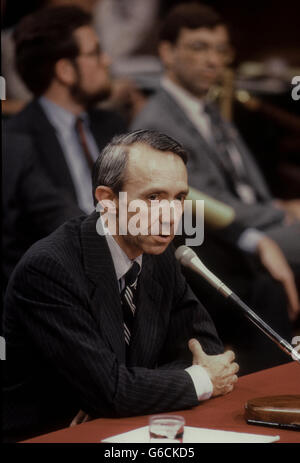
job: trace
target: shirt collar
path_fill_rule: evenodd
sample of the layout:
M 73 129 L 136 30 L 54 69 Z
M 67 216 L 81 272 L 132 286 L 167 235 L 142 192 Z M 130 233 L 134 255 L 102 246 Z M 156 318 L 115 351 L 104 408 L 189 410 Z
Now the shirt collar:
M 133 262 L 137 262 L 141 269 L 142 265 L 142 259 L 143 255 L 142 254 L 133 260 L 130 259 L 127 255 L 122 249 L 111 234 L 109 233 L 108 228 L 106 228 L 101 217 L 101 224 L 103 228 L 109 249 L 111 253 L 116 274 L 118 280 L 125 276 L 125 275 L 130 268 L 132 266 Z
M 54 127 L 57 131 L 61 132 L 63 130 L 67 130 L 71 131 L 74 128 L 77 117 L 76 115 L 50 100 L 47 97 L 43 96 L 39 98 L 39 102 L 46 114 L 50 122 Z M 88 123 L 88 115 L 85 111 L 79 115 L 84 122 Z
M 163 89 L 173 96 L 173 97 L 183 109 L 187 112 L 195 112 L 199 113 L 204 112 L 204 107 L 205 101 L 204 99 L 200 99 L 194 96 L 189 92 L 177 84 L 175 84 L 172 80 L 165 76 L 161 79 L 161 85 Z

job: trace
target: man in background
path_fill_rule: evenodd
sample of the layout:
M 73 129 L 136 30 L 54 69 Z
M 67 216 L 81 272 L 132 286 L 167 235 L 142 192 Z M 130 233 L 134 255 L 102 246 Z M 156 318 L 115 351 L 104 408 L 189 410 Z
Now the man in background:
M 194 3 L 180 5 L 172 10 L 165 20 L 160 37 L 160 55 L 165 68 L 160 91 L 152 98 L 133 124 L 133 128 L 147 127 L 175 134 L 192 155 L 189 167 L 189 180 L 191 185 L 232 206 L 235 210 L 236 220 L 247 232 L 240 238 L 240 247 L 246 251 L 253 251 L 264 234 L 274 239 L 282 249 L 295 271 L 300 272 L 300 247 L 299 243 L 300 223 L 300 201 L 276 203 L 272 197 L 260 171 L 249 151 L 234 127 L 221 118 L 217 108 L 209 101 L 208 94 L 210 90 L 220 79 L 226 67 L 232 59 L 232 51 L 228 29 L 221 17 L 210 7 Z
M 34 100 L 22 111 L 7 122 L 8 130 L 28 135 L 38 155 L 40 163 L 53 183 L 65 197 L 76 202 L 80 209 L 86 212 L 91 212 L 93 204 L 90 175 L 91 169 L 100 151 L 114 134 L 124 132 L 126 127 L 122 119 L 115 113 L 93 108 L 97 103 L 105 99 L 110 95 L 111 85 L 109 74 L 109 58 L 102 53 L 97 36 L 92 27 L 90 14 L 74 6 L 44 8 L 26 17 L 20 22 L 15 31 L 16 63 L 18 71 L 26 85 L 34 95 Z
M 159 50 L 165 69 L 160 90 L 152 97 L 133 123 L 132 129 L 145 128 L 159 130 L 178 139 L 191 155 L 188 167 L 190 185 L 199 190 L 230 205 L 235 210 L 235 220 L 230 229 L 217 232 L 206 229 L 205 242 L 198 250 L 199 254 L 209 266 L 262 314 L 274 328 L 282 330 L 282 336 L 292 336 L 287 315 L 292 322 L 299 316 L 299 301 L 294 279 L 300 277 L 300 244 L 299 201 L 276 204 L 255 161 L 235 128 L 223 120 L 216 106 L 209 101 L 208 95 L 211 88 L 220 80 L 225 69 L 233 58 L 228 29 L 223 20 L 212 8 L 196 3 L 178 5 L 167 15 L 161 30 Z M 288 304 L 273 297 L 275 280 L 280 281 L 288 297 Z M 236 336 L 235 324 L 224 320 L 222 315 L 216 314 L 221 321 L 220 326 L 226 327 Z M 262 273 L 262 265 L 268 270 L 272 279 Z M 281 291 L 277 285 L 275 291 Z
M 98 0 L 32 0 L 23 5 L 17 2 L 1 0 L 1 11 L 4 24 L 4 28 L 1 32 L 1 40 L 2 44 L 1 57 L 1 67 L 2 75 L 6 81 L 6 100 L 2 102 L 2 115 L 9 116 L 21 111 L 27 103 L 31 100 L 32 95 L 18 74 L 15 67 L 15 46 L 13 38 L 15 23 L 19 21 L 20 16 L 22 17 L 38 9 L 50 6 L 75 5 L 92 14 L 94 8 L 98 2 Z M 7 16 L 8 18 L 9 27 L 6 27 Z

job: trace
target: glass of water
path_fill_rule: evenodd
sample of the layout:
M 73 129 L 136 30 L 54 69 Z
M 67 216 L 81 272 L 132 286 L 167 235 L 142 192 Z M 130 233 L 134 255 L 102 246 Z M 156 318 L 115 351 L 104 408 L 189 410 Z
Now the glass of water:
M 170 442 L 178 443 L 182 443 L 183 439 L 185 421 L 182 416 L 174 415 L 156 415 L 149 418 L 149 426 L 150 442 L 155 443 L 163 442 L 167 443 Z

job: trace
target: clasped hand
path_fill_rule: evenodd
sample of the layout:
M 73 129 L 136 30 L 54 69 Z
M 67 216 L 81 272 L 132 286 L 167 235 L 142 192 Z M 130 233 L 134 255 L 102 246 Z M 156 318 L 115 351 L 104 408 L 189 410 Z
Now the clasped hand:
M 230 350 L 222 354 L 216 355 L 207 355 L 203 350 L 199 342 L 195 339 L 190 339 L 188 344 L 189 348 L 193 355 L 193 365 L 200 365 L 206 370 L 211 380 L 213 387 L 213 391 L 212 396 L 224 395 L 232 391 L 235 384 L 238 378 L 236 374 L 239 369 L 239 365 L 234 362 L 235 356 L 234 352 Z

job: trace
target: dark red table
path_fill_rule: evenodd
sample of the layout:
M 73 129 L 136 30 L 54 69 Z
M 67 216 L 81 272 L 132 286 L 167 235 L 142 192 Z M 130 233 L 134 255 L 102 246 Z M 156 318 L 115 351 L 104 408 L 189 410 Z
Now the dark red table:
M 176 413 L 184 416 L 188 426 L 193 426 L 259 434 L 280 435 L 280 442 L 291 443 L 300 443 L 300 432 L 284 430 L 267 427 L 248 425 L 244 418 L 244 405 L 247 399 L 268 395 L 300 394 L 300 365 L 294 362 L 252 374 L 240 378 L 234 391 L 228 395 L 211 399 L 190 410 L 178 411 Z M 115 419 L 107 419 L 101 418 L 83 424 L 44 435 L 25 441 L 29 443 L 96 443 L 107 437 L 131 430 L 148 424 L 149 415 L 129 418 Z

